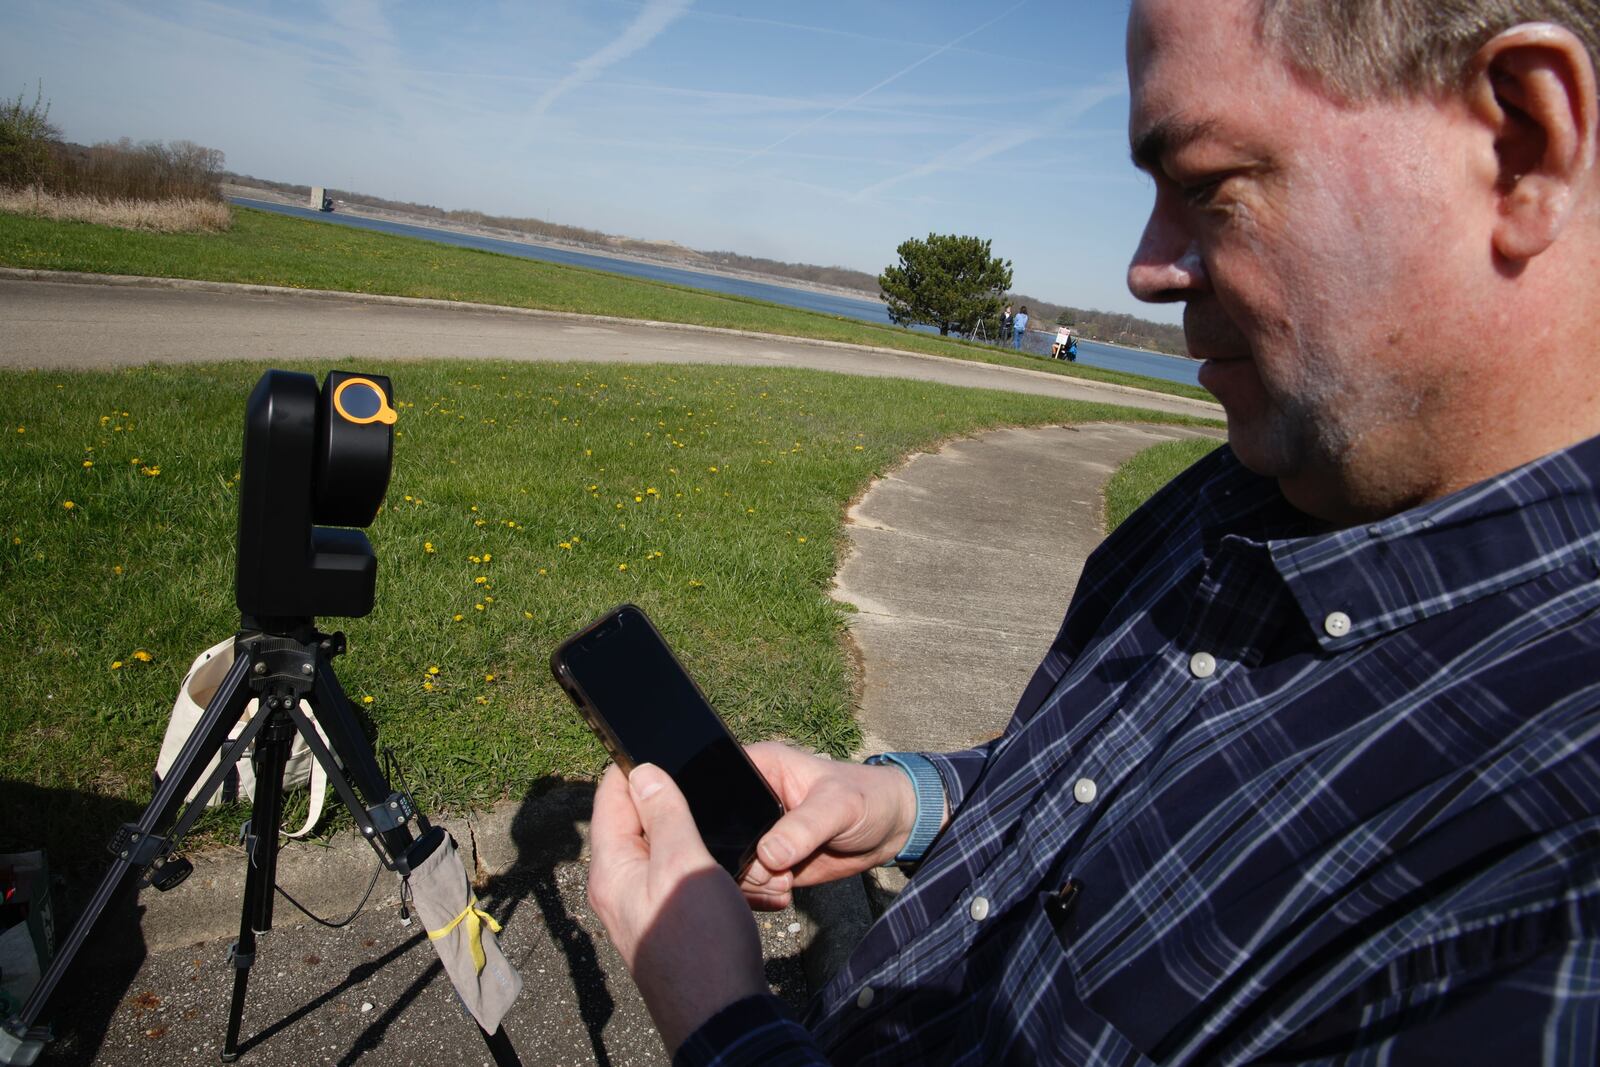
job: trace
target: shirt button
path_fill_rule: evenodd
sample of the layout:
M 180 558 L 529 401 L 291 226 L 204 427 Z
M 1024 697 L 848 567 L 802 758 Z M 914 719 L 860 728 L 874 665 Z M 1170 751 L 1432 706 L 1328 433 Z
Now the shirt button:
M 861 990 L 856 999 L 857 1007 L 864 1010 L 870 1007 L 875 999 L 875 992 L 873 988 L 869 986 L 865 986 Z
M 1349 616 L 1342 612 L 1336 611 L 1327 615 L 1324 621 L 1324 628 L 1327 634 L 1336 638 L 1344 636 L 1349 633 L 1352 624 Z
M 974 921 L 981 921 L 985 919 L 989 913 L 990 907 L 989 901 L 984 896 L 976 896 L 971 902 L 969 909 L 969 914 Z
M 1085 777 L 1077 780 L 1073 788 L 1073 796 L 1080 804 L 1088 804 L 1093 802 L 1097 794 L 1097 785 L 1092 779 Z
M 1191 658 L 1189 664 L 1190 671 L 1195 677 L 1203 679 L 1211 677 L 1216 671 L 1216 659 L 1208 652 L 1197 652 Z

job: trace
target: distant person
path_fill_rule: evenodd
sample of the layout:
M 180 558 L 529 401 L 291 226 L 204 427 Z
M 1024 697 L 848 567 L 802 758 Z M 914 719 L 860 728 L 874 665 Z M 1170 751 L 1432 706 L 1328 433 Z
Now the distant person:
M 1014 319 L 1014 329 L 1013 346 L 1019 351 L 1022 346 L 1022 341 L 1025 334 L 1029 317 L 1027 308 L 1024 304 L 1019 310 Z
M 1002 343 L 1012 340 L 1014 316 L 1012 305 L 1006 304 L 1001 318 L 1000 339 Z
M 1076 360 L 1076 343 L 1070 328 L 1062 324 L 1058 329 L 1051 351 L 1051 357 L 1071 361 Z

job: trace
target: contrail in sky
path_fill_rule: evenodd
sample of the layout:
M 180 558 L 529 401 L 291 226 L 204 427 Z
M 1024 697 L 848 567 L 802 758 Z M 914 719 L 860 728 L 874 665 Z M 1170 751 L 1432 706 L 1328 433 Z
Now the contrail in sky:
M 776 141 L 747 155 L 733 165 L 738 166 L 767 153 L 840 112 L 849 108 L 878 90 L 902 77 L 969 38 L 981 32 L 1022 7 L 1029 0 L 1019 0 L 1019 2 L 983 24 L 936 49 L 910 65 L 870 87 L 851 99 L 792 131 Z
M 540 97 L 533 109 L 534 115 L 543 115 L 555 100 L 581 85 L 594 79 L 606 69 L 627 58 L 645 47 L 685 13 L 693 0 L 646 0 L 643 10 L 618 38 L 576 64 L 574 70 Z
M 849 198 L 857 202 L 871 198 L 899 184 L 946 170 L 967 167 L 1056 131 L 1097 104 L 1120 94 L 1123 89 L 1120 77 L 1097 86 L 1092 86 L 1076 91 L 1070 99 L 1026 127 L 976 135 L 917 166 L 860 190 Z

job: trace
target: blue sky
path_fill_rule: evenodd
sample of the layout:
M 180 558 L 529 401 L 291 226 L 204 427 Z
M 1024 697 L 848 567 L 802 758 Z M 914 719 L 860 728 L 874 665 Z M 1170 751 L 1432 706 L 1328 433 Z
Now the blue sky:
M 353 188 L 391 198 L 520 215 L 701 248 L 879 271 L 904 238 L 936 232 L 977 234 L 1015 265 L 1014 287 L 1043 299 L 1176 321 L 1174 309 L 1140 306 L 1126 291 L 1122 276 L 1153 192 L 1127 161 L 1123 32 L 1128 0 L 764 4 L 734 0 L 541 0 L 525 3 L 239 3 L 205 0 L 146 3 L 0 0 L 0 91 L 14 98 L 42 82 L 53 120 L 72 141 L 188 139 L 224 150 L 230 169 L 279 180 Z

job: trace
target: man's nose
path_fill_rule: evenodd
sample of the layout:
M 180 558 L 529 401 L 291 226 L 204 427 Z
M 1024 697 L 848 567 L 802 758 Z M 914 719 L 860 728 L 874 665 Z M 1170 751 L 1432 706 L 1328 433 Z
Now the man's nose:
M 1185 300 L 1205 289 L 1208 283 L 1204 261 L 1189 231 L 1158 198 L 1128 269 L 1127 284 L 1134 297 L 1147 302 L 1162 303 Z

